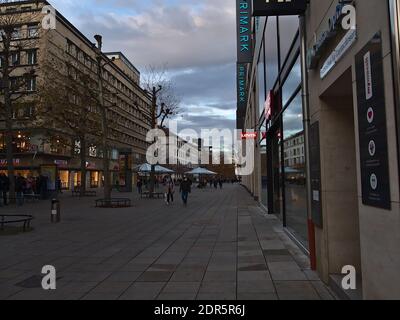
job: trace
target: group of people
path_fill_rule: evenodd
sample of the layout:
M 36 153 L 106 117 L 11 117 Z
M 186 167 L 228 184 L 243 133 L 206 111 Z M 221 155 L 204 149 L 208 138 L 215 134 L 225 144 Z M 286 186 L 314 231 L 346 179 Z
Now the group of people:
M 29 176 L 27 179 L 20 174 L 16 174 L 14 182 L 15 182 L 15 199 L 18 206 L 22 206 L 24 202 L 24 195 L 39 195 L 41 200 L 47 199 L 48 195 L 48 177 L 41 175 L 35 177 Z M 1 172 L 0 177 L 0 206 L 7 206 L 9 203 L 10 184 L 10 180 L 8 176 Z
M 223 189 L 224 180 L 221 178 L 216 178 L 215 179 L 211 179 L 210 178 L 209 183 L 211 189 L 214 185 L 215 190 L 216 188 L 217 190 L 219 186 L 220 189 Z
M 176 185 L 179 185 L 179 192 L 181 195 L 182 200 L 184 205 L 187 206 L 188 202 L 189 194 L 191 193 L 192 181 L 186 176 L 181 180 L 173 180 L 171 176 L 167 176 L 161 181 L 157 179 L 159 185 L 161 182 L 165 188 L 165 200 L 168 206 L 174 202 L 174 197 Z M 147 187 L 147 182 L 140 179 L 138 179 L 137 184 L 137 190 L 139 194 L 143 194 L 143 186 Z
M 184 180 L 179 180 L 179 192 L 181 195 L 182 201 L 185 206 L 187 206 L 188 202 L 189 194 L 191 193 L 192 181 L 186 176 L 182 179 Z M 165 187 L 165 195 L 167 205 L 171 205 L 174 201 L 175 185 L 175 181 L 173 181 L 171 177 L 167 177 Z

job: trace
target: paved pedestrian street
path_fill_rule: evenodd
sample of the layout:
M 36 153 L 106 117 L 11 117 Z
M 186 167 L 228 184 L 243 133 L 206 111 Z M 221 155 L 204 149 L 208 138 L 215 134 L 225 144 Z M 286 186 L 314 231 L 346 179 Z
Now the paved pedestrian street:
M 134 207 L 126 209 L 95 209 L 93 198 L 77 199 L 66 193 L 61 196 L 62 223 L 50 224 L 50 202 L 27 204 L 21 209 L 12 208 L 0 209 L 2 213 L 25 213 L 34 215 L 33 232 L 13 234 L 0 231 L 0 299 L 23 299 L 150 300 L 237 300 L 336 299 L 332 293 L 309 268 L 308 260 L 284 232 L 278 219 L 274 216 L 267 216 L 256 204 L 244 188 L 238 185 L 228 185 L 222 190 L 195 190 L 190 197 L 188 207 L 184 207 L 179 199 L 170 207 L 162 200 L 139 199 L 136 195 L 132 196 Z M 53 291 L 46 291 L 41 288 L 41 270 L 44 265 L 53 265 L 57 271 L 57 288 Z

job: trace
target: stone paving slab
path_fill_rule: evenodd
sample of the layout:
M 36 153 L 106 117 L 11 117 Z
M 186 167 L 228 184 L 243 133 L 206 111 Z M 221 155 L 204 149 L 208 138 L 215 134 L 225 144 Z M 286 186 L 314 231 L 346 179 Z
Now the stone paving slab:
M 78 201 L 67 194 L 61 196 L 62 222 L 55 225 L 50 223 L 49 202 L 28 204 L 22 208 L 1 208 L 0 212 L 34 214 L 33 232 L 12 235 L 0 235 L 0 251 L 2 255 L 0 262 L 0 299 L 20 300 L 25 299 L 54 300 L 61 299 L 80 300 L 219 300 L 336 299 L 333 294 L 309 267 L 308 259 L 284 232 L 277 217 L 266 215 L 243 188 L 237 185 L 228 185 L 222 190 L 193 190 L 187 208 L 179 202 L 167 207 L 162 200 L 139 199 L 138 195 L 131 195 L 133 208 L 96 210 L 93 199 L 82 199 Z M 57 268 L 57 291 L 46 292 L 40 288 L 26 288 L 15 285 L 40 274 L 42 266 L 50 264 Z

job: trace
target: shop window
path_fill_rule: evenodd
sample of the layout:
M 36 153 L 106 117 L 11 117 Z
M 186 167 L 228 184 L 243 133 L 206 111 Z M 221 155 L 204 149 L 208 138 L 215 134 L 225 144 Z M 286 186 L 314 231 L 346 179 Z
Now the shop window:
M 268 17 L 265 33 L 265 37 L 264 41 L 266 45 L 265 46 L 265 53 L 266 75 L 266 86 L 267 92 L 273 89 L 278 77 L 279 71 L 278 48 L 277 25 L 277 17 Z
M 306 245 L 307 233 L 307 200 L 306 177 L 306 167 L 304 151 L 304 138 L 303 115 L 302 101 L 301 92 L 299 91 L 287 107 L 283 114 L 283 125 L 285 164 L 284 172 L 285 194 L 285 211 L 287 227 L 296 235 L 296 237 Z
M 263 113 L 266 96 L 265 91 L 266 91 L 265 86 L 265 61 L 264 46 L 264 42 L 261 47 L 258 64 L 257 81 L 258 82 L 259 108 L 260 115 Z
M 280 56 L 282 64 L 283 64 L 288 54 L 297 33 L 299 29 L 299 18 L 296 16 L 280 16 L 279 19 L 279 24 L 280 46 Z
M 301 71 L 300 58 L 299 56 L 286 79 L 282 89 L 282 104 L 284 108 L 286 105 L 290 100 L 296 92 L 301 84 Z
M 267 161 L 267 143 L 266 138 L 263 138 L 260 143 L 261 166 L 261 202 L 266 208 L 268 205 L 268 174 L 267 170 L 268 166 Z M 263 124 L 260 128 L 260 130 L 262 133 L 266 132 L 266 123 L 265 120 Z

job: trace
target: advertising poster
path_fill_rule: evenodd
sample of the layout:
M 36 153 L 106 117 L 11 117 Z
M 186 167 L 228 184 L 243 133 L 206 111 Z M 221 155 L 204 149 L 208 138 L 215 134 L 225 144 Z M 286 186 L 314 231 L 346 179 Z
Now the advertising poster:
M 47 178 L 47 189 L 50 191 L 55 191 L 56 189 L 57 168 L 57 166 L 55 165 L 43 165 L 39 168 L 41 169 L 41 174 L 45 177 Z

